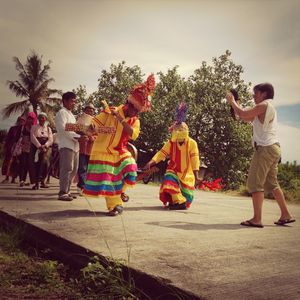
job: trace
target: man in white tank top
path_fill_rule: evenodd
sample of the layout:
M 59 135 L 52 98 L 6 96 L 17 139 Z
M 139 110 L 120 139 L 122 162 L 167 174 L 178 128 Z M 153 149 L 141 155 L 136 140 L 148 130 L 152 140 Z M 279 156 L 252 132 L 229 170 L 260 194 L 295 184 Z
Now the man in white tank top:
M 272 192 L 278 204 L 281 211 L 281 215 L 278 221 L 274 222 L 277 225 L 283 225 L 296 221 L 291 216 L 287 208 L 285 198 L 277 180 L 278 164 L 281 154 L 280 146 L 277 137 L 277 114 L 272 102 L 274 95 L 274 90 L 272 85 L 268 83 L 255 85 L 253 98 L 256 104 L 253 108 L 245 109 L 241 108 L 236 102 L 232 93 L 228 93 L 226 98 L 233 108 L 236 115 L 241 119 L 248 122 L 252 122 L 253 128 L 253 145 L 255 149 L 251 163 L 248 176 L 247 185 L 248 190 L 252 195 L 252 199 L 254 212 L 254 216 L 250 219 L 241 223 L 244 226 L 257 227 L 262 228 L 262 208 L 264 197 L 264 193 Z

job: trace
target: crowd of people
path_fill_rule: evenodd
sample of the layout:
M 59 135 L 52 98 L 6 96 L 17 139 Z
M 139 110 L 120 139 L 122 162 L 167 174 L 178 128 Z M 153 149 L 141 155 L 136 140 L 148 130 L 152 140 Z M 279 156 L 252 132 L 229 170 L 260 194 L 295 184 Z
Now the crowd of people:
M 145 82 L 134 87 L 130 92 L 124 104 L 117 107 L 105 107 L 95 116 L 95 108 L 91 102 L 85 106 L 81 115 L 76 119 L 72 112 L 76 104 L 76 95 L 72 92 L 65 92 L 62 97 L 62 106 L 55 118 L 55 135 L 47 122 L 47 115 L 42 112 L 37 115 L 33 112 L 19 117 L 15 126 L 10 128 L 5 143 L 5 157 L 2 168 L 2 174 L 5 175 L 4 183 L 10 182 L 15 183 L 18 176 L 20 188 L 29 183 L 26 182 L 27 174 L 34 190 L 48 187 L 46 180 L 51 172 L 58 174 L 59 180 L 58 200 L 71 201 L 77 197 L 69 192 L 76 176 L 78 193 L 87 197 L 105 197 L 109 217 L 123 213 L 124 202 L 129 200 L 126 189 L 135 185 L 137 176 L 137 162 L 128 148 L 128 141 L 137 139 L 140 132 L 139 114 L 151 110 L 151 96 L 155 88 L 155 78 L 151 74 Z M 243 109 L 238 102 L 238 95 L 235 90 L 229 91 L 226 98 L 231 107 L 234 118 L 252 123 L 254 152 L 248 176 L 247 187 L 252 196 L 254 214 L 252 218 L 241 223 L 241 225 L 262 228 L 262 205 L 265 192 L 272 192 L 280 208 L 281 216 L 275 224 L 280 225 L 295 222 L 288 210 L 285 199 L 277 179 L 278 165 L 281 154 L 276 131 L 277 120 L 276 111 L 272 103 L 274 92 L 273 86 L 267 83 L 254 86 L 254 96 L 255 107 Z M 176 120 L 170 128 L 171 138 L 165 144 L 143 168 L 145 172 L 160 161 L 170 159 L 161 186 L 159 196 L 165 207 L 174 210 L 188 209 L 192 203 L 195 186 L 201 183 L 199 171 L 199 152 L 197 144 L 189 135 L 189 129 L 185 121 L 187 106 L 182 102 L 177 109 Z M 66 130 L 68 123 L 86 126 L 87 130 Z M 56 143 L 59 151 L 59 165 L 57 155 L 53 155 Z

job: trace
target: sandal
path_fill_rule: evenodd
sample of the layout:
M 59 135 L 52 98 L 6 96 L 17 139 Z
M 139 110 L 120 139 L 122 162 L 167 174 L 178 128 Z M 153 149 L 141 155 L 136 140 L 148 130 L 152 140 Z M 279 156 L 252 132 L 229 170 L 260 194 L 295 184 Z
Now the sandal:
M 274 224 L 278 225 L 283 226 L 286 224 L 292 223 L 296 221 L 296 220 L 291 218 L 289 219 L 282 219 L 284 220 L 279 219 L 279 220 L 274 222 Z
M 107 213 L 108 216 L 116 216 L 122 213 L 123 211 L 123 207 L 119 205 L 118 204 L 115 208 Z
M 123 193 L 121 193 L 121 198 L 123 202 L 128 202 L 129 200 L 129 196 L 127 194 Z
M 256 224 L 252 222 L 249 220 L 245 221 L 244 221 L 240 223 L 240 225 L 245 226 L 252 227 L 261 228 L 265 227 L 261 224 Z

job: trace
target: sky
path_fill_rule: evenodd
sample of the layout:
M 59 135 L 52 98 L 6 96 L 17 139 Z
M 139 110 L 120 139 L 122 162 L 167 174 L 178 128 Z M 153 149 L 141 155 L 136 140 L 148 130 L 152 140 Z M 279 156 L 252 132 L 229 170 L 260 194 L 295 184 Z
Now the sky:
M 65 91 L 74 89 L 81 84 L 86 86 L 89 93 L 97 90 L 97 81 L 102 69 L 108 69 L 112 62 L 116 64 L 124 60 L 128 66 L 139 65 L 144 74 L 166 71 L 179 64 L 179 73 L 186 77 L 192 75 L 194 70 L 204 61 L 211 63 L 212 58 L 224 54 L 227 49 L 231 51 L 233 61 L 243 66 L 244 70 L 242 77 L 245 81 L 254 83 L 271 82 L 275 88 L 274 103 L 278 110 L 279 124 L 279 137 L 282 147 L 283 161 L 300 161 L 300 95 L 299 91 L 300 73 L 300 0 L 215 0 L 191 1 L 159 0 L 145 1 L 113 0 L 109 1 L 79 0 L 0 0 L 0 111 L 8 104 L 18 100 L 9 90 L 6 84 L 6 80 L 17 80 L 17 73 L 11 57 L 17 56 L 23 63 L 32 49 L 43 56 L 43 62 L 52 61 L 50 75 L 56 80 L 50 87 Z M 1 120 L 0 128 L 7 128 L 12 124 L 12 120 Z

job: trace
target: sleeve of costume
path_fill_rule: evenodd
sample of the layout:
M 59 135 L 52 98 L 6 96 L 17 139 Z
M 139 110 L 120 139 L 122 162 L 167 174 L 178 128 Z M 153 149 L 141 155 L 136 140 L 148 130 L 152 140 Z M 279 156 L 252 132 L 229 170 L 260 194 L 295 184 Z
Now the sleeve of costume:
M 167 141 L 161 149 L 154 155 L 152 159 L 155 163 L 159 163 L 160 161 L 165 160 L 170 153 L 171 145 L 170 141 Z
M 56 116 L 55 120 L 57 132 L 59 132 L 60 136 L 62 136 L 65 138 L 73 141 L 77 139 L 74 138 L 78 138 L 81 136 L 79 135 L 73 131 L 65 131 L 65 126 L 67 122 L 67 116 L 64 111 L 60 111 Z
M 200 167 L 199 152 L 197 143 L 195 141 L 191 141 L 190 146 L 190 151 L 189 149 L 190 154 L 192 169 L 195 170 L 199 170 Z
M 103 112 L 100 112 L 98 115 L 93 118 L 92 123 L 94 125 L 98 128 L 99 127 L 104 126 L 105 120 L 107 116 L 107 113 Z
M 131 137 L 130 137 L 132 141 L 136 140 L 140 133 L 140 120 L 138 119 L 136 119 L 134 123 L 130 126 L 133 128 L 133 133 Z
M 50 127 L 48 127 L 48 139 L 45 145 L 47 146 L 45 147 L 50 147 L 53 143 L 53 135 L 52 131 Z
M 32 144 L 34 144 L 38 149 L 41 145 L 37 139 L 36 136 L 36 131 L 37 127 L 38 126 L 34 125 L 31 128 L 30 135 L 30 139 Z

